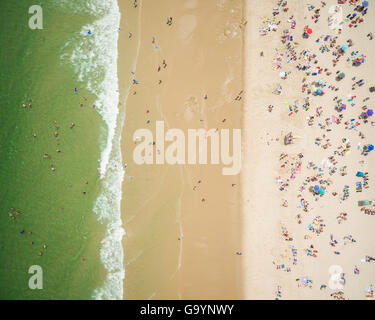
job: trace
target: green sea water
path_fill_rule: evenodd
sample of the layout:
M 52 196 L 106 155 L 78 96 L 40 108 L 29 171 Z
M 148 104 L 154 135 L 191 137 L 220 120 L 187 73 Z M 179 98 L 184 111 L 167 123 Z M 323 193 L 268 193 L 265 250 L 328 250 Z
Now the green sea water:
M 66 8 L 55 6 L 53 1 L 29 0 L 1 0 L 0 5 L 0 164 L 0 299 L 90 299 L 95 288 L 102 285 L 106 274 L 99 257 L 100 242 L 103 238 L 105 226 L 99 223 L 93 212 L 93 207 L 101 187 L 98 172 L 98 160 L 100 156 L 99 142 L 103 121 L 93 106 L 96 97 L 85 89 L 84 83 L 78 81 L 71 66 L 60 59 L 65 43 L 94 17 L 83 13 L 73 13 Z M 43 30 L 31 30 L 27 22 L 31 16 L 28 12 L 30 6 L 40 4 L 43 8 Z M 43 289 L 30 290 L 28 282 L 31 276 L 28 272 L 31 265 L 40 265 L 43 271 Z M 43 154 L 49 154 L 51 158 L 44 158 Z M 70 128 L 71 123 L 75 123 L 74 127 Z

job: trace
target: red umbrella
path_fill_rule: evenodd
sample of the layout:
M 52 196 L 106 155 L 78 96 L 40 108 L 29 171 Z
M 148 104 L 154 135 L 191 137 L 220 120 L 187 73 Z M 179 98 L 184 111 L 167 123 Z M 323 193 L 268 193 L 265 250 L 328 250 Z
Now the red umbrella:
M 311 28 L 307 28 L 306 31 L 309 35 L 310 34 L 312 33 L 312 29 Z

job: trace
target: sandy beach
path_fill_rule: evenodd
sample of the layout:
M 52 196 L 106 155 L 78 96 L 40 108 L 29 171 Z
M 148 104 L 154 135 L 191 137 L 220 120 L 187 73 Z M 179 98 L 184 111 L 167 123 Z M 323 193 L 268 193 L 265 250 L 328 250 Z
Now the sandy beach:
M 147 128 L 155 132 L 155 121 L 164 121 L 165 129 L 178 128 L 185 132 L 189 129 L 202 128 L 206 129 L 241 128 L 242 101 L 234 100 L 242 88 L 241 29 L 242 9 L 240 1 L 165 1 L 138 1 L 136 8 L 132 1 L 120 3 L 123 16 L 120 35 L 120 56 L 131 46 L 139 47 L 136 69 L 126 71 L 120 66 L 120 78 L 131 76 L 134 81 L 126 101 L 126 117 L 122 140 L 124 164 L 126 168 L 122 209 L 126 235 L 124 239 L 125 269 L 124 294 L 126 299 L 214 299 L 225 298 L 232 299 L 240 297 L 240 259 L 236 253 L 241 245 L 240 223 L 239 176 L 222 176 L 222 165 L 136 165 L 133 160 L 133 150 L 136 144 L 133 138 L 134 132 L 140 128 Z M 172 23 L 167 25 L 168 17 L 172 17 Z
M 120 51 L 119 66 L 121 107 L 126 109 L 122 139 L 123 161 L 126 172 L 123 187 L 122 214 L 126 235 L 123 242 L 125 262 L 124 299 L 371 299 L 374 282 L 373 241 L 374 209 L 371 191 L 374 166 L 372 149 L 374 124 L 371 120 L 372 78 L 374 47 L 370 31 L 375 30 L 374 13 L 359 1 L 262 1 L 171 1 L 150 1 L 120 2 L 122 16 L 119 45 Z M 139 165 L 134 162 L 133 150 L 140 143 L 133 134 L 141 127 L 156 132 L 156 121 L 164 121 L 165 129 L 177 128 L 185 132 L 189 129 L 242 129 L 242 172 L 238 175 L 222 175 L 222 165 L 155 164 Z M 153 140 L 152 155 L 160 154 L 159 144 Z
M 336 11 L 342 10 L 342 22 L 331 28 L 328 23 L 337 1 L 311 1 L 307 3 L 299 1 L 265 1 L 254 6 L 255 2 L 246 0 L 246 15 L 248 22 L 245 39 L 245 87 L 244 127 L 246 140 L 244 147 L 244 166 L 241 178 L 243 211 L 244 253 L 242 257 L 244 265 L 244 299 L 360 299 L 371 298 L 374 281 L 373 246 L 375 221 L 371 215 L 366 215 L 356 203 L 361 200 L 374 200 L 371 190 L 374 167 L 373 154 L 363 155 L 363 147 L 373 143 L 373 121 L 359 116 L 371 108 L 373 97 L 369 90 L 373 83 L 374 45 L 367 35 L 374 29 L 374 13 L 370 7 L 367 15 L 363 15 L 365 8 L 354 10 L 363 1 L 344 1 Z M 291 145 L 284 145 L 284 136 L 291 131 L 296 138 Z M 353 61 L 363 53 L 367 58 L 365 62 L 353 67 Z M 341 81 L 334 79 L 342 73 L 346 75 Z M 314 194 L 310 191 L 316 184 L 318 192 Z M 349 193 L 345 195 L 344 186 L 348 186 Z M 363 173 L 365 178 L 356 175 L 357 171 Z M 368 210 L 373 210 L 373 206 L 365 206 Z M 342 109 L 334 109 L 339 103 Z M 261 69 L 262 77 L 257 76 Z M 342 52 L 342 56 L 333 53 Z

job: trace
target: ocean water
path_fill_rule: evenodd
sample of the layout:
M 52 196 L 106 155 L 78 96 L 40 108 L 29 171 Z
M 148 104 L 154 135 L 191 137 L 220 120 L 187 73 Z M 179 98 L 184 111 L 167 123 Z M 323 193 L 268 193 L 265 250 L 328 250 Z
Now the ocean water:
M 124 276 L 122 240 L 124 233 L 120 215 L 121 187 L 124 174 L 120 146 L 121 128 L 124 118 L 118 107 L 119 102 L 117 64 L 117 45 L 120 16 L 117 0 L 62 0 L 36 1 L 24 0 L 0 2 L 1 25 L 0 44 L 1 48 L 0 61 L 0 125 L 0 299 L 121 299 L 123 295 L 123 280 Z M 43 8 L 43 30 L 31 30 L 28 25 L 29 7 L 37 4 Z M 31 290 L 27 284 L 31 275 L 27 272 L 31 265 L 40 265 L 43 270 L 43 290 Z

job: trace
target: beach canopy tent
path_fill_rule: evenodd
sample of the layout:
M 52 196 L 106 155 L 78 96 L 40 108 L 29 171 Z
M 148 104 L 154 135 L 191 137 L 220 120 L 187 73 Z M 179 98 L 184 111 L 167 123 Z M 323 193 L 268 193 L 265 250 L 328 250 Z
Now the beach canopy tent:
M 366 113 L 368 117 L 369 116 L 372 116 L 373 114 L 373 110 L 372 109 L 368 109 Z
M 368 1 L 363 1 L 362 4 L 363 7 L 368 7 L 369 3 Z
M 364 173 L 360 171 L 359 170 L 356 174 L 357 177 L 364 177 Z

